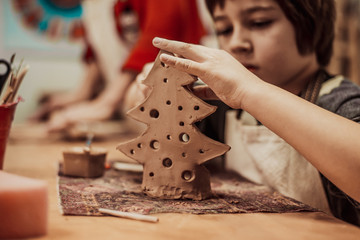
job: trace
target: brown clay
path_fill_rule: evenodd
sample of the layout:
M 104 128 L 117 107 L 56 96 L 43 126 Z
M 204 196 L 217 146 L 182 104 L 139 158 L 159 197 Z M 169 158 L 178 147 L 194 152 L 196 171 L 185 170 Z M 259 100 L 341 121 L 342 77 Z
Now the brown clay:
M 144 81 L 145 84 L 152 88 L 151 92 L 144 102 L 129 111 L 128 115 L 135 119 L 148 125 L 144 133 L 140 136 L 128 142 L 120 144 L 117 149 L 144 165 L 142 188 L 147 195 L 160 198 L 171 199 L 187 198 L 197 200 L 205 199 L 211 195 L 210 178 L 209 171 L 201 164 L 208 160 L 225 153 L 231 147 L 215 141 L 202 134 L 193 123 L 201 120 L 214 112 L 217 108 L 204 102 L 189 91 L 186 86 L 193 83 L 196 79 L 185 73 L 164 65 L 159 59 L 159 54 L 150 73 Z
M 72 147 L 74 148 L 66 149 L 63 153 L 64 160 L 63 169 L 63 173 L 66 175 L 78 177 L 101 177 L 104 173 L 105 167 L 105 163 L 107 151 L 102 148 L 93 148 L 93 147 L 89 149 L 85 147 Z

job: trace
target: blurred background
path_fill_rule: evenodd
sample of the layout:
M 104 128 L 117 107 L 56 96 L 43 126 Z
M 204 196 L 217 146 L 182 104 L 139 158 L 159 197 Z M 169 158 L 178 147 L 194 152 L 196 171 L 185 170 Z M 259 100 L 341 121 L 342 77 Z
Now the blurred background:
M 82 63 L 79 59 L 82 49 L 82 44 L 80 40 L 72 39 L 68 38 L 68 26 L 83 15 L 83 10 L 79 8 L 73 11 L 71 15 L 65 11 L 60 15 L 51 11 L 51 9 L 46 9 L 39 3 L 42 1 L 29 1 L 30 8 L 22 8 L 22 1 L 10 0 L 2 0 L 0 4 L 0 57 L 9 60 L 12 54 L 16 52 L 15 61 L 18 65 L 22 58 L 24 63 L 29 65 L 30 69 L 20 87 L 19 94 L 24 100 L 18 107 L 14 121 L 19 122 L 25 121 L 30 114 L 36 109 L 38 99 L 44 91 L 57 90 L 67 90 L 76 86 L 81 79 L 82 69 Z M 61 19 L 59 25 L 63 25 L 63 29 L 59 29 L 57 33 L 55 29 L 50 31 L 51 28 L 56 28 L 56 26 L 50 27 L 45 26 L 55 19 Z M 36 24 L 41 18 L 42 26 Z M 50 11 L 47 15 L 45 10 Z
M 16 53 L 15 62 L 20 62 L 22 58 L 25 63 L 29 65 L 30 69 L 21 86 L 19 92 L 24 101 L 18 107 L 14 121 L 19 123 L 25 121 L 36 109 L 39 99 L 44 92 L 59 91 L 67 91 L 76 87 L 84 76 L 84 63 L 82 62 L 84 26 L 94 42 L 104 47 L 104 54 L 108 55 L 104 64 L 110 69 L 114 69 L 122 61 L 123 50 L 116 41 L 115 28 L 111 23 L 113 0 L 0 0 L 0 57 L 9 60 L 12 54 Z M 338 11 L 333 59 L 329 67 L 330 73 L 340 73 L 360 84 L 360 0 L 337 0 L 337 7 Z M 202 0 L 198 0 L 206 26 L 210 26 L 211 22 L 208 17 Z M 210 37 L 206 45 L 216 45 Z

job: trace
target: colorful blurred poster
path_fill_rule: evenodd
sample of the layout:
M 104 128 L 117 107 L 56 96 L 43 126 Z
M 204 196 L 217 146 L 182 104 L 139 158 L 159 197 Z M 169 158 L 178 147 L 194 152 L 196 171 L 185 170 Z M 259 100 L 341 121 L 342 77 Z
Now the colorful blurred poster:
M 72 0 L 58 1 L 60 0 L 1 0 L 0 7 L 0 54 L 8 55 L 13 52 L 20 52 L 23 56 L 30 55 L 37 57 L 43 56 L 48 57 L 54 56 L 59 57 L 71 57 L 78 56 L 81 50 L 82 39 L 84 32 L 81 20 L 82 10 L 80 1 Z M 73 2 L 73 5 L 61 5 Z

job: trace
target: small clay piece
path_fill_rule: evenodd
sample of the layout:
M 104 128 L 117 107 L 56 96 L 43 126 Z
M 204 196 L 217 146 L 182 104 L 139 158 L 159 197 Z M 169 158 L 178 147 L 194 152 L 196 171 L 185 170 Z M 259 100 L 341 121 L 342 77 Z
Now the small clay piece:
M 105 166 L 105 162 L 107 153 L 106 149 L 102 148 L 97 148 L 91 147 L 90 149 L 86 147 L 74 147 L 63 151 L 64 162 L 63 167 L 63 173 L 66 175 L 78 177 L 100 177 L 104 174 Z
M 197 78 L 165 65 L 159 59 L 159 54 L 150 73 L 144 81 L 145 84 L 152 88 L 150 93 L 144 102 L 127 112 L 134 119 L 147 124 L 147 128 L 142 135 L 128 142 L 120 144 L 117 149 L 140 163 L 144 165 L 142 188 L 147 195 L 166 199 L 174 199 L 185 198 L 197 200 L 205 199 L 211 195 L 210 178 L 209 172 L 202 164 L 208 160 L 225 153 L 230 147 L 209 138 L 201 133 L 194 124 L 214 112 L 217 108 L 204 102 L 191 93 L 186 86 L 193 83 Z

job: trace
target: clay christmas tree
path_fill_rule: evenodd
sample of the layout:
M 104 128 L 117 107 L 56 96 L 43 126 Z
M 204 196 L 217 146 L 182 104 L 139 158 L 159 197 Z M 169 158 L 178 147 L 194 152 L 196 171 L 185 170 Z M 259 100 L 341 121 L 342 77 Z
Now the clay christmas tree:
M 229 146 L 215 141 L 202 134 L 193 123 L 201 120 L 214 112 L 217 108 L 204 102 L 195 96 L 185 86 L 192 83 L 197 79 L 185 73 L 164 65 L 159 59 L 159 54 L 150 73 L 143 83 L 151 87 L 151 92 L 143 103 L 130 110 L 128 114 L 133 118 L 148 125 L 144 133 L 140 136 L 128 142 L 120 144 L 117 149 L 144 165 L 142 188 L 148 196 L 171 199 L 187 198 L 197 200 L 205 199 L 211 195 L 210 178 L 209 171 L 201 164 L 208 160 L 223 154 L 229 150 Z

